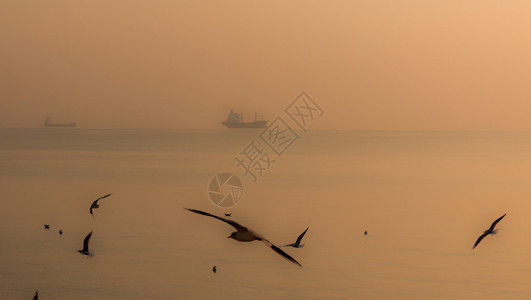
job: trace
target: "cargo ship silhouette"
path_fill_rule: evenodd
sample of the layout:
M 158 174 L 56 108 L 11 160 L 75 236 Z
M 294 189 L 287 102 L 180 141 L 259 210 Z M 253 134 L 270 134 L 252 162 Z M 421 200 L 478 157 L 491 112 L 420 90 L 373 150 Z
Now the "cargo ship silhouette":
M 70 123 L 52 123 L 50 122 L 51 118 L 47 116 L 44 122 L 44 126 L 49 127 L 75 127 L 77 126 L 76 122 Z
M 229 128 L 265 128 L 266 126 L 267 121 L 258 119 L 259 117 L 261 118 L 262 116 L 259 116 L 255 111 L 255 118 L 254 122 L 243 122 L 243 113 L 237 114 L 232 109 L 228 115 L 228 119 L 221 123 Z

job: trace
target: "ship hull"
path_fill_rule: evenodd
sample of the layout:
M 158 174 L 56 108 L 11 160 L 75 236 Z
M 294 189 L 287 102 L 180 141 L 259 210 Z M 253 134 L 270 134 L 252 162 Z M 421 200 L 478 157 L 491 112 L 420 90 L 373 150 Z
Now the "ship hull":
M 266 126 L 267 121 L 256 121 L 252 122 L 223 122 L 221 123 L 229 128 L 265 128 Z
M 44 125 L 47 127 L 75 127 L 78 125 L 75 123 L 59 124 L 48 123 Z

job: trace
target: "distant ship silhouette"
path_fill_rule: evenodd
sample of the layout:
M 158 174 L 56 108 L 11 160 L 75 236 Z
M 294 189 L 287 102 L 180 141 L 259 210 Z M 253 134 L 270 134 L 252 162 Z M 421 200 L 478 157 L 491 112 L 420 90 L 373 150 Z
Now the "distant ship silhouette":
M 229 128 L 265 128 L 266 126 L 267 121 L 263 120 L 258 120 L 259 115 L 255 112 L 255 121 L 253 122 L 243 122 L 243 113 L 237 114 L 232 109 L 228 115 L 228 119 L 221 123 Z
M 47 116 L 44 122 L 44 126 L 49 127 L 75 127 L 77 126 L 76 122 L 70 123 L 52 123 L 50 122 L 51 118 Z

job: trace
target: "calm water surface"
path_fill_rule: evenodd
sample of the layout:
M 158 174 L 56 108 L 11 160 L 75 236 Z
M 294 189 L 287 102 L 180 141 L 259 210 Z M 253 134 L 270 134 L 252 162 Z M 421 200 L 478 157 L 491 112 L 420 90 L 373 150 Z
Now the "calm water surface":
M 0 129 L 0 299 L 31 299 L 35 290 L 39 289 L 40 299 L 447 299 L 531 299 L 531 132 L 400 132 L 368 131 L 307 131 L 281 157 L 270 155 L 275 160 L 255 184 L 234 159 L 253 140 L 260 144 L 259 130 L 103 130 L 48 128 L 44 129 Z M 185 211 L 183 207 L 197 208 L 219 215 L 232 211 L 232 219 L 257 231 L 277 245 L 291 243 L 309 225 L 304 248 L 285 250 L 304 265 L 300 269 L 259 242 L 241 243 L 226 238 L 233 228 L 216 220 Z M 233 172 L 243 181 L 244 191 L 242 201 L 229 209 L 221 209 L 210 202 L 207 192 L 209 179 L 221 172 Z M 470 250 L 476 238 L 504 213 L 508 214 L 499 224 L 499 234 L 486 237 L 476 249 Z M 82 239 L 92 230 L 92 257 L 81 256 Z M 94 218 L 88 212 L 91 201 L 108 193 L 113 195 L 101 201 Z M 211 271 L 213 264 L 219 269 L 215 275 Z M 45 223 L 52 225 L 50 231 L 43 228 Z

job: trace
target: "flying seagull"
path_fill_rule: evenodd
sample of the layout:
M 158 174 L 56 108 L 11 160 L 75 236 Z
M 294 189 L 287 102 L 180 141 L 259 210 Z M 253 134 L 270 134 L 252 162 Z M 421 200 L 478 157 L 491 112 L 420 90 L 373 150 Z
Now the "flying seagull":
M 36 289 L 35 294 L 33 298 L 33 300 L 38 300 L 38 292 Z
M 309 227 L 301 234 L 300 234 L 296 241 L 296 242 L 290 244 L 284 245 L 284 247 L 289 246 L 296 248 L 301 248 L 305 245 L 300 243 L 303 237 L 306 233 L 309 228 Z
M 259 234 L 252 231 L 234 221 L 213 215 L 209 213 L 194 209 L 184 208 L 190 211 L 195 213 L 207 216 L 212 217 L 227 223 L 234 227 L 237 231 L 231 233 L 231 235 L 227 237 L 242 242 L 248 242 L 256 240 L 261 241 L 272 249 L 279 254 L 301 267 L 301 264 L 299 263 L 293 258 L 276 246 L 263 237 Z
M 473 249 L 479 244 L 484 237 L 490 234 L 494 234 L 498 231 L 494 230 L 494 229 L 498 222 L 505 217 L 506 214 L 504 214 L 504 215 L 494 221 L 488 230 L 487 230 L 478 238 L 473 247 Z
M 92 233 L 92 230 L 85 238 L 83 242 L 83 249 L 81 250 L 79 250 L 77 251 L 83 255 L 89 255 L 89 241 L 91 237 Z
M 44 228 L 46 229 L 50 229 L 50 225 L 48 224 L 44 224 Z
M 93 202 L 90 207 L 90 214 L 94 216 L 93 213 L 93 209 L 99 208 L 98 201 L 111 195 L 112 194 L 108 194 L 99 198 L 94 201 Z
M 216 273 L 217 269 L 215 265 L 214 265 L 212 270 L 214 274 Z

